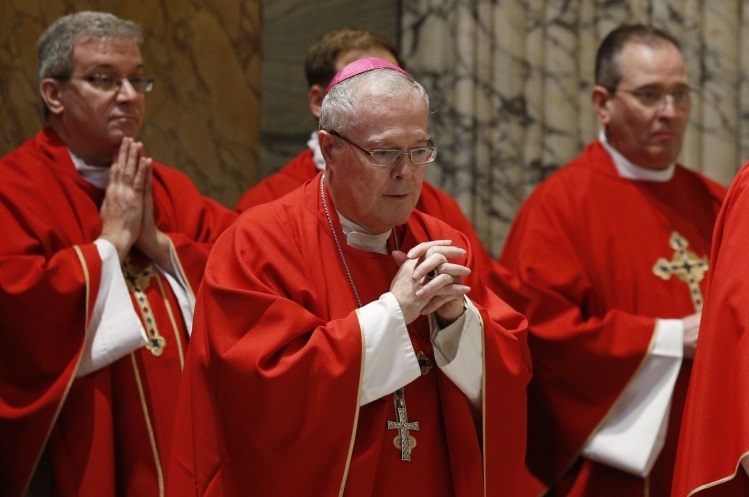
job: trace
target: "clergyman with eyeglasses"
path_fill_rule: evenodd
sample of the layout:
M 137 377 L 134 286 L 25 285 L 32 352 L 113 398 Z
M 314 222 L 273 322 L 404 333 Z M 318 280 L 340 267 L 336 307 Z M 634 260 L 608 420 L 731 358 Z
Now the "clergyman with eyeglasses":
M 521 288 L 508 288 L 508 301 L 514 291 L 524 296 L 526 304 L 518 307 L 529 318 L 529 342 L 534 363 L 534 377 L 529 387 L 529 430 L 528 467 L 543 486 L 550 486 L 553 495 L 618 496 L 669 496 L 684 397 L 696 348 L 713 228 L 726 188 L 677 163 L 690 115 L 693 94 L 678 41 L 664 31 L 643 25 L 624 25 L 607 35 L 598 49 L 591 103 L 601 126 L 599 139 L 586 147 L 581 155 L 550 176 L 528 197 L 515 220 L 499 262 L 518 277 Z
M 476 263 L 466 236 L 440 220 L 415 209 L 426 168 L 435 160 L 439 150 L 428 129 L 429 102 L 425 89 L 401 68 L 382 59 L 364 58 L 346 65 L 333 80 L 322 104 L 319 139 L 326 166 L 316 177 L 281 198 L 245 211 L 217 242 L 210 257 L 196 307 L 196 321 L 177 409 L 175 431 L 184 434 L 173 446 L 166 495 L 216 495 L 213 489 L 222 488 L 224 497 L 259 495 L 263 497 L 361 495 L 465 497 L 516 495 L 516 476 L 522 468 L 525 444 L 526 386 L 530 376 L 524 318 L 485 287 L 483 267 Z
M 137 24 L 107 13 L 82 12 L 58 18 L 41 36 L 38 43 L 38 80 L 48 126 L 0 160 L 0 328 L 3 339 L 0 355 L 3 392 L 0 396 L 0 487 L 4 496 L 51 495 L 67 497 L 163 495 L 165 458 L 169 450 L 177 389 L 192 321 L 194 300 L 211 244 L 237 215 L 201 194 L 184 174 L 152 161 L 137 138 L 145 117 L 145 95 L 155 83 L 146 71 L 140 54 L 141 32 Z

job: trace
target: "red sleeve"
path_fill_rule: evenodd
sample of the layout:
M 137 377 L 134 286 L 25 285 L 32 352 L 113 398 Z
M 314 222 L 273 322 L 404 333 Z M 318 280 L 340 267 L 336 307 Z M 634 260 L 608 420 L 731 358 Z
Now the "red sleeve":
M 47 237 L 51 227 L 35 221 L 31 215 L 20 221 L 11 212 L 12 207 L 22 208 L 20 204 L 9 205 L 9 199 L 4 197 L 0 206 L 0 225 L 4 226 L 0 247 L 0 331 L 3 343 L 0 352 L 0 445 L 0 487 L 10 495 L 20 495 L 30 477 L 49 435 L 52 426 L 73 380 L 85 339 L 86 321 L 94 306 L 101 274 L 101 262 L 96 247 L 92 243 L 56 249 L 54 235 Z M 30 197 L 25 202 L 35 202 Z
M 529 423 L 528 462 L 530 469 L 548 484 L 555 482 L 577 457 L 584 443 L 616 401 L 645 357 L 653 335 L 656 319 L 632 314 L 614 307 L 594 312 L 593 296 L 598 291 L 588 278 L 589 271 L 605 271 L 610 268 L 590 268 L 590 261 L 583 260 L 579 244 L 586 243 L 575 227 L 583 228 L 585 223 L 563 206 L 557 198 L 543 197 L 547 194 L 542 184 L 526 202 L 516 218 L 500 259 L 501 265 L 507 268 L 518 286 L 513 287 L 504 281 L 502 294 L 515 304 L 525 305 L 518 309 L 527 316 L 530 324 L 529 344 L 534 363 L 534 375 L 529 387 Z

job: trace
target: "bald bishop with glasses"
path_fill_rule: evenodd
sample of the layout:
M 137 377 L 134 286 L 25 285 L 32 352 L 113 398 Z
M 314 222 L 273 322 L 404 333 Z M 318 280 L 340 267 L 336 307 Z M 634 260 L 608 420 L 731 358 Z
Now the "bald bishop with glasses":
M 462 497 L 515 495 L 516 476 L 522 466 L 525 446 L 525 389 L 530 376 L 524 318 L 485 287 L 483 270 L 465 236 L 441 221 L 415 210 L 425 170 L 439 153 L 428 128 L 429 102 L 423 87 L 400 68 L 380 59 L 364 58 L 342 68 L 323 102 L 319 138 L 327 168 L 313 179 L 282 198 L 244 212 L 213 248 L 196 308 L 196 323 L 179 397 L 175 432 L 186 434 L 174 443 L 166 495 L 235 496 L 397 496 Z
M 3 345 L 0 349 L 0 494 L 11 497 L 27 495 L 140 497 L 164 495 L 165 460 L 171 441 L 176 394 L 193 317 L 194 299 L 212 243 L 237 215 L 202 195 L 184 174 L 152 161 L 137 138 L 145 118 L 145 94 L 154 86 L 140 56 L 141 32 L 137 25 L 108 13 L 82 12 L 58 18 L 38 41 L 38 78 L 48 126 L 0 161 L 0 329 Z
M 669 496 L 682 411 L 698 334 L 713 228 L 726 188 L 676 163 L 681 150 L 693 98 L 679 43 L 663 31 L 640 25 L 618 27 L 605 38 L 599 48 L 591 100 L 602 129 L 598 140 L 540 185 L 520 208 L 499 261 L 520 279 L 520 288 L 508 289 L 508 300 L 514 292 L 525 296 L 518 307 L 529 319 L 529 343 L 534 361 L 534 377 L 529 387 L 529 468 L 554 496 Z M 537 495 L 528 489 L 520 495 Z

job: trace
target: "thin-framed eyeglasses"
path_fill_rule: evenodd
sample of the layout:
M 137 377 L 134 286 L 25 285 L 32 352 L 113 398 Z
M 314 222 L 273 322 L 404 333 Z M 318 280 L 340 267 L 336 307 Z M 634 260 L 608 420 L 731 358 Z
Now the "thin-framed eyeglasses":
M 332 130 L 327 132 L 345 141 L 369 155 L 372 166 L 389 167 L 397 164 L 405 154 L 408 154 L 413 164 L 418 165 L 433 162 L 436 158 L 439 148 L 434 144 L 424 147 L 418 147 L 410 149 L 406 152 L 400 150 L 390 149 L 374 149 L 370 150 L 363 147 L 336 131 Z
M 606 88 L 612 95 L 618 92 L 626 93 L 633 96 L 645 107 L 656 109 L 661 109 L 666 105 L 667 99 L 670 95 L 674 107 L 681 110 L 685 110 L 691 108 L 692 95 L 696 91 L 692 88 L 684 86 L 670 91 L 657 88 L 626 89 L 622 88 Z
M 136 92 L 141 93 L 146 93 L 152 90 L 154 82 L 154 77 L 146 75 L 117 76 L 97 73 L 87 76 L 54 76 L 53 79 L 64 81 L 68 81 L 72 79 L 76 79 L 85 81 L 98 90 L 105 92 L 110 92 L 115 90 L 119 91 L 122 87 L 124 81 L 126 78 Z

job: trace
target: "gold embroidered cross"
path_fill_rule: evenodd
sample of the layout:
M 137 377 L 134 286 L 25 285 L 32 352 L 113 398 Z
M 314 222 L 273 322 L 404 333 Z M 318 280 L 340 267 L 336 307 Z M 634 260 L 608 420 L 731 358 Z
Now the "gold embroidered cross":
M 653 267 L 653 273 L 665 280 L 669 280 L 672 275 L 676 275 L 680 280 L 686 283 L 689 287 L 691 298 L 696 311 L 701 312 L 703 304 L 703 296 L 699 285 L 708 269 L 708 260 L 707 256 L 700 258 L 693 252 L 688 250 L 689 242 L 674 230 L 669 241 L 670 245 L 675 251 L 670 262 L 664 258 L 658 259 Z
M 145 293 L 151 282 L 151 278 L 155 276 L 155 271 L 153 265 L 149 263 L 144 269 L 140 270 L 136 268 L 129 254 L 122 263 L 122 272 L 129 291 L 134 297 L 140 311 L 147 337 L 145 348 L 155 356 L 162 355 L 166 344 L 166 340 L 159 332 L 148 298 Z

